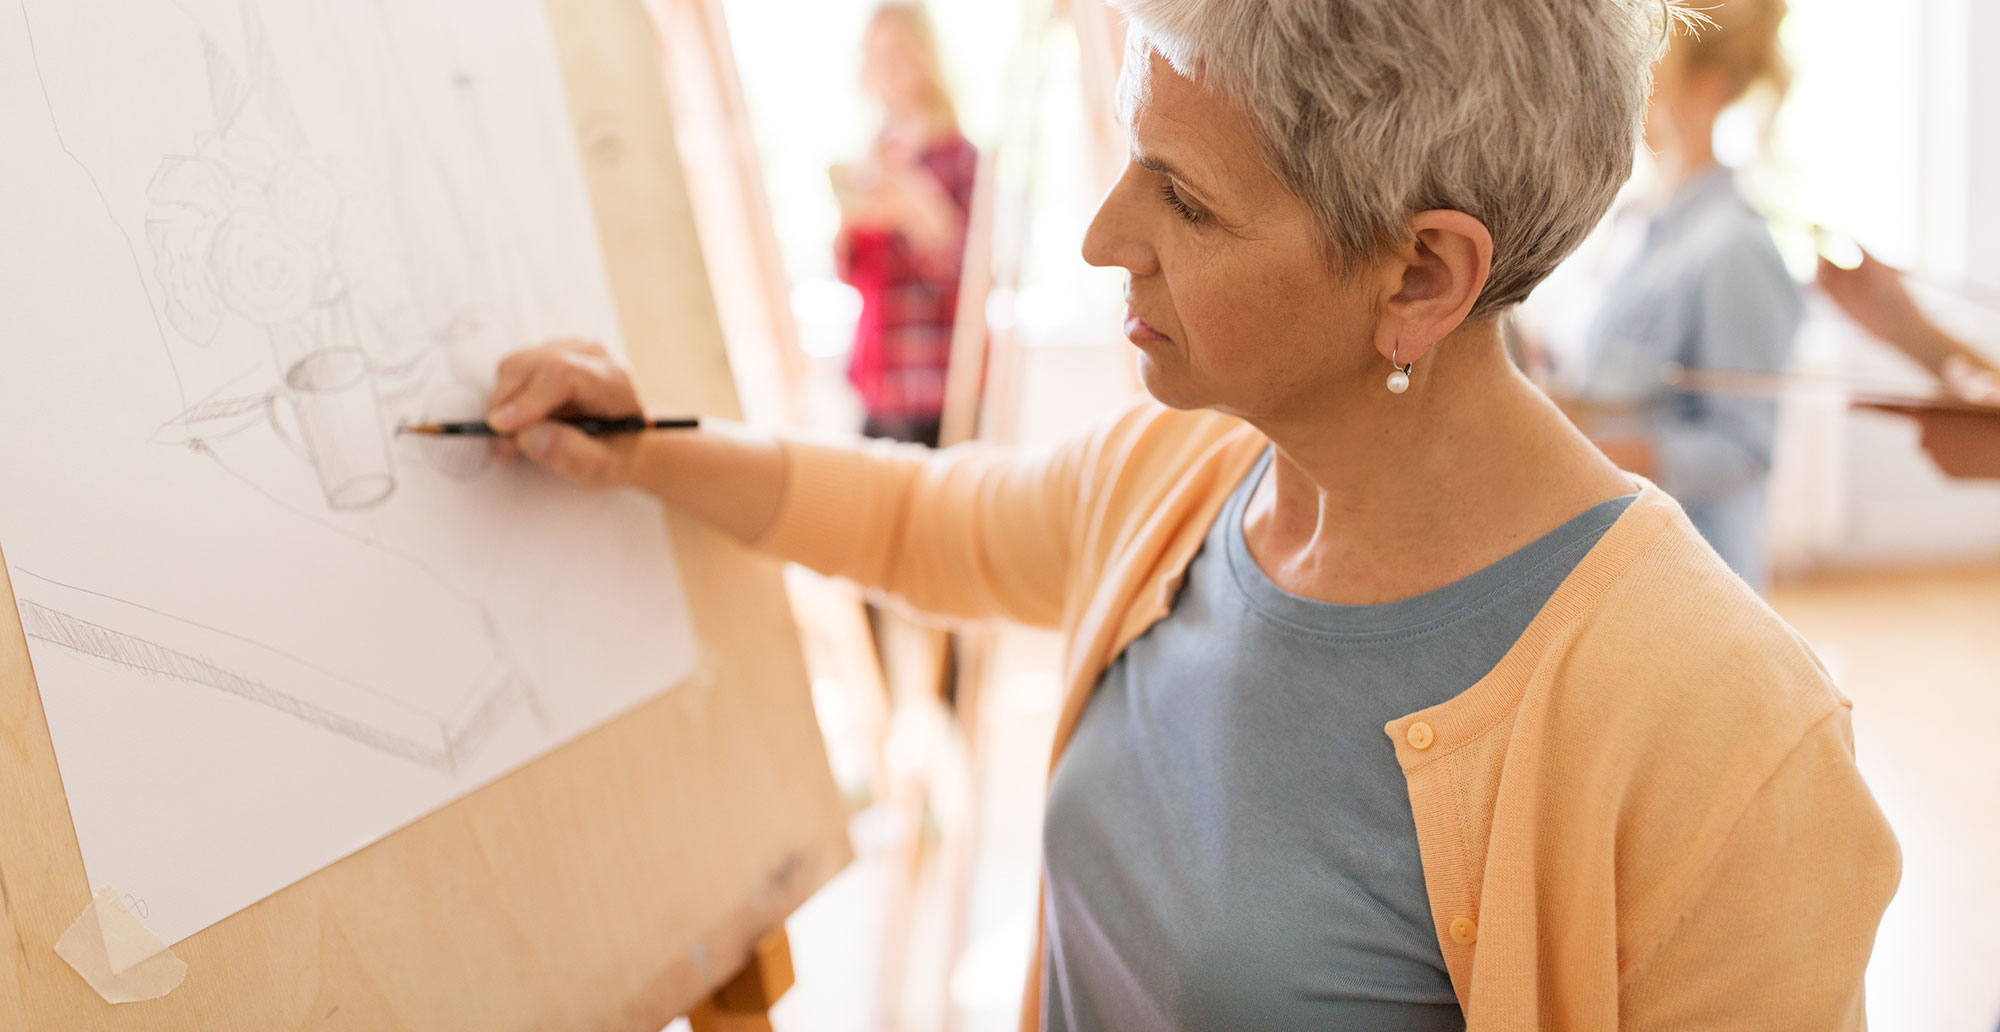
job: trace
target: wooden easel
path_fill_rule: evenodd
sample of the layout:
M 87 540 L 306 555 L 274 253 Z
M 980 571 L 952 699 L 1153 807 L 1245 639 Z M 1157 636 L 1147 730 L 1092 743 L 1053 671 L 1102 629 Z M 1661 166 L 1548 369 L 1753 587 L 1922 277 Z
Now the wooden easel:
M 787 933 L 781 928 L 759 940 L 749 964 L 687 1016 L 693 1032 L 772 1032 L 769 1010 L 795 981 Z
M 585 736 L 172 946 L 187 966 L 186 982 L 156 1001 L 110 1005 L 53 955 L 53 943 L 91 898 L 35 676 L 0 568 L 0 919 L 0 1029 L 163 1030 L 556 1028 L 617 1032 L 653 1032 L 683 1013 L 700 1029 L 769 1029 L 769 1007 L 792 981 L 784 919 L 850 860 L 845 813 L 826 764 L 777 565 L 749 554 L 678 512 L 665 516 L 705 659 L 696 675 Z M 549 0 L 547 7 L 620 319 L 641 393 L 661 409 L 735 418 L 741 411 L 689 204 L 654 35 L 638 0 Z

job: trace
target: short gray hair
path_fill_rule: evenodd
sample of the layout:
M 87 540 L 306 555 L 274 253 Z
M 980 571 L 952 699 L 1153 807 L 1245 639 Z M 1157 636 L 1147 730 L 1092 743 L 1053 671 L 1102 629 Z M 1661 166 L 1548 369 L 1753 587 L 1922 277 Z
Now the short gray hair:
M 1431 208 L 1459 210 L 1480 220 L 1494 237 L 1493 269 L 1471 316 L 1489 315 L 1519 303 L 1586 237 L 1631 173 L 1655 60 L 1680 9 L 1677 0 L 1111 0 L 1129 19 L 1127 69 L 1157 50 L 1181 73 L 1243 106 L 1262 140 L 1271 171 L 1315 213 L 1337 265 L 1409 239 L 1408 216 Z

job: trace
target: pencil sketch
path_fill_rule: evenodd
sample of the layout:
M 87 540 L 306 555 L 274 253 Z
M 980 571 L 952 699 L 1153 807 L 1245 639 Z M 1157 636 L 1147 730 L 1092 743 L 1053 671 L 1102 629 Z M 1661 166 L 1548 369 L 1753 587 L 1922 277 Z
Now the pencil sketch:
M 12 569 L 25 637 L 160 678 L 216 689 L 275 710 L 383 752 L 437 771 L 457 771 L 461 759 L 474 754 L 504 718 L 523 707 L 547 725 L 531 685 L 503 661 L 477 672 L 445 713 L 437 713 L 376 691 L 296 657 L 242 637 L 45 578 L 17 567 Z M 172 648 L 153 639 L 173 640 Z
M 184 150 L 161 155 L 145 183 L 143 233 L 151 257 L 152 293 L 173 338 L 168 349 L 181 384 L 199 380 L 199 369 L 184 370 L 183 347 L 238 353 L 240 369 L 221 389 L 170 415 L 148 437 L 153 443 L 174 445 L 214 462 L 270 497 L 310 510 L 288 486 L 291 467 L 271 463 L 251 436 L 277 442 L 313 475 L 326 516 L 383 507 L 396 492 L 400 476 L 391 446 L 394 422 L 470 416 L 480 411 L 481 392 L 456 378 L 451 351 L 495 321 L 492 291 L 443 292 L 445 317 L 415 324 L 397 317 L 411 305 L 409 284 L 383 280 L 382 269 L 487 264 L 484 242 L 456 206 L 447 206 L 447 230 L 425 233 L 426 219 L 403 209 L 401 194 L 343 190 L 336 181 L 339 156 L 316 151 L 273 52 L 263 11 L 253 0 L 234 0 L 242 56 L 232 56 L 209 27 L 198 28 L 207 110 Z M 265 703 L 423 765 L 451 768 L 451 758 L 477 739 L 384 729 L 261 683 L 254 686 L 226 670 L 186 679 Z M 419 440 L 409 444 L 435 474 L 462 482 L 488 471 L 491 454 L 481 443 Z M 510 676 L 485 680 L 496 700 L 532 697 L 532 688 Z M 452 80 L 460 118 L 477 110 L 474 80 L 461 74 Z M 439 183 L 445 194 L 476 197 L 474 207 L 490 212 L 495 201 L 457 183 Z M 109 625 L 94 625 L 101 633 L 88 639 L 148 644 Z M 480 668 L 510 669 L 494 640 Z M 463 585 L 444 585 L 463 605 L 480 610 Z M 426 152 L 415 165 L 435 179 L 445 176 Z M 472 711 L 490 724 L 506 710 L 482 705 Z M 370 547 L 395 548 L 377 533 L 364 538 Z M 411 142 L 398 136 L 387 143 L 398 151 Z
M 35 490 L 0 492 L 0 538 L 89 878 L 131 889 L 151 904 L 153 929 L 169 944 L 563 744 L 676 684 L 698 664 L 691 620 L 656 502 L 632 492 L 577 493 L 519 464 L 497 464 L 486 441 L 396 435 L 398 424 L 480 418 L 499 358 L 538 339 L 580 335 L 622 346 L 559 69 L 541 0 L 0 0 L 0 67 L 18 73 L 0 93 L 0 195 L 43 201 L 13 220 L 0 260 L 0 301 L 16 344 L 0 352 L 0 478 Z
M 147 183 L 145 233 L 165 321 L 181 339 L 200 348 L 245 337 L 267 343 L 276 380 L 259 390 L 264 426 L 313 469 L 328 508 L 337 511 L 366 509 L 387 502 L 398 482 L 388 437 L 397 418 L 433 419 L 478 412 L 478 392 L 459 380 L 448 353 L 465 338 L 476 338 L 495 317 L 512 328 L 503 307 L 492 304 L 505 290 L 438 296 L 449 314 L 419 329 L 398 321 L 408 287 L 380 275 L 385 266 L 460 264 L 486 278 L 489 251 L 477 229 L 453 205 L 427 218 L 403 208 L 403 196 L 355 196 L 338 186 L 333 158 L 316 154 L 272 52 L 262 12 L 249 0 L 238 0 L 244 54 L 238 63 L 206 29 L 200 34 L 210 120 L 179 153 L 162 154 Z M 248 428 L 237 417 L 255 408 L 241 398 L 208 400 L 172 416 L 155 439 L 190 446 L 228 465 L 231 456 L 211 443 Z M 420 444 L 435 471 L 463 479 L 486 469 L 467 449 L 440 448 Z M 479 141 L 477 83 L 464 75 L 453 80 L 468 137 Z M 402 175 L 443 175 L 425 152 Z M 490 190 L 472 206 L 504 221 Z M 460 198 L 476 193 L 472 184 L 449 182 L 441 192 Z M 439 234 L 424 231 L 441 214 L 451 225 Z M 408 411 L 408 402 L 421 396 L 429 411 Z

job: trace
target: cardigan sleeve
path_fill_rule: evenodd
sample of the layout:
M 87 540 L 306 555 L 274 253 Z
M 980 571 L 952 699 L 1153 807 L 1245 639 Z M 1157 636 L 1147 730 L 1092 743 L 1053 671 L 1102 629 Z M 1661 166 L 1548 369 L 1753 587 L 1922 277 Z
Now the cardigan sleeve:
M 1036 626 L 1055 627 L 1066 606 L 1079 516 L 1095 434 L 1032 452 L 969 443 L 938 452 L 916 446 L 892 444 L 842 445 L 786 441 L 787 485 L 777 522 L 758 547 L 763 551 L 884 592 L 927 614 L 956 619 L 1005 618 Z
M 1618 1027 L 1623 1030 L 1859 1030 L 1865 1028 L 1863 977 L 1879 922 L 1900 878 L 1901 858 L 1894 837 L 1854 763 L 1849 709 L 1842 704 L 1812 728 L 1755 794 L 1672 922 L 1621 979 Z

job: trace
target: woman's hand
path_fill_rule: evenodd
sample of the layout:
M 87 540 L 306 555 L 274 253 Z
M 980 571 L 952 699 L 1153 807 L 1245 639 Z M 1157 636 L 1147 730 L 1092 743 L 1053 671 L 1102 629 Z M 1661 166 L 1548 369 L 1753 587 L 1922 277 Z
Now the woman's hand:
M 645 414 L 629 372 L 599 344 L 567 339 L 511 354 L 500 363 L 487 421 L 497 431 L 515 436 L 496 440 L 496 450 L 504 459 L 519 454 L 575 483 L 590 487 L 634 486 L 748 544 L 763 539 L 778 518 L 787 482 L 786 457 L 777 440 L 754 430 L 704 418 L 699 429 L 612 434 L 596 438 L 553 420 L 569 417 L 620 418 Z
M 1953 392 L 1968 400 L 1980 400 L 2000 383 L 2000 366 L 1933 322 L 1911 296 L 1900 273 L 1864 252 L 1859 266 L 1848 270 L 1821 257 L 1817 277 L 1818 286 L 1851 318 L 1867 332 L 1890 343 L 1932 372 Z
M 503 460 L 525 453 L 530 460 L 582 486 L 609 487 L 633 482 L 633 456 L 638 435 L 622 434 L 596 438 L 556 421 L 564 418 L 593 417 L 616 418 L 643 415 L 643 408 L 628 372 L 598 343 L 565 339 L 509 355 L 500 363 L 486 421 L 498 432 L 514 436 L 497 438 L 494 448 Z
M 883 204 L 895 226 L 917 249 L 931 251 L 956 245 L 961 212 L 951 197 L 931 173 L 918 163 L 892 167 L 886 171 L 879 189 Z
M 2000 416 L 1958 412 L 1925 412 L 1916 417 L 1922 429 L 1922 444 L 1938 467 L 1949 476 L 1967 479 L 2000 479 Z
M 870 164 L 835 164 L 828 167 L 828 178 L 838 204 L 842 230 L 875 228 L 885 225 L 888 220 L 876 197 L 880 179 L 879 170 Z
M 2000 479 L 2000 413 L 1943 410 L 1885 402 L 1868 402 L 1857 407 L 1908 417 L 1917 423 L 1921 432 L 1921 444 L 1941 472 L 1951 477 L 1965 479 Z
M 1983 364 L 1965 355 L 1954 355 L 1944 360 L 1941 379 L 1948 391 L 1961 400 L 1982 404 L 2000 405 L 2000 374 L 1990 365 Z

